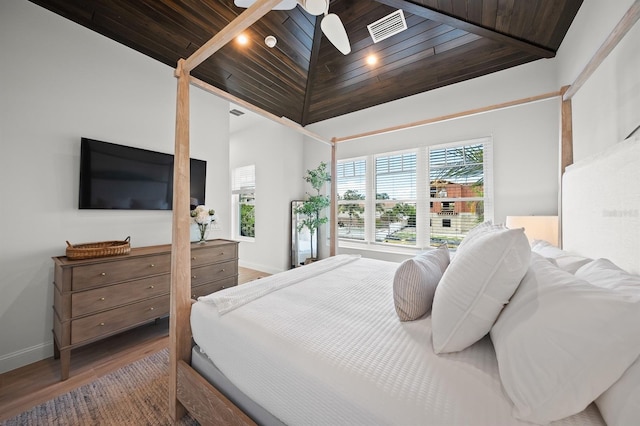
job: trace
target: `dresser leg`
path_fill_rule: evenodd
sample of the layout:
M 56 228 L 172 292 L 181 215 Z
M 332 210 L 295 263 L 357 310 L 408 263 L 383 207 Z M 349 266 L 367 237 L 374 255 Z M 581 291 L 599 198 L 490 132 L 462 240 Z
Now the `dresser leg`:
M 67 380 L 69 376 L 70 358 L 70 349 L 64 349 L 59 351 L 60 355 L 61 369 L 61 379 L 62 381 Z

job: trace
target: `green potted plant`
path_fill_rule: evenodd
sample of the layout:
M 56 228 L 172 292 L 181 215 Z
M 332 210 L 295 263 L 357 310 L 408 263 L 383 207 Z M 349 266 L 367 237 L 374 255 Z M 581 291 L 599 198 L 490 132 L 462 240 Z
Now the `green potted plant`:
M 320 226 L 328 221 L 327 217 L 321 215 L 322 210 L 330 206 L 330 200 L 329 196 L 321 195 L 320 191 L 326 182 L 330 182 L 331 177 L 327 169 L 327 164 L 322 161 L 317 168 L 312 170 L 307 170 L 304 180 L 311 185 L 315 192 L 314 194 L 307 193 L 306 199 L 301 206 L 296 209 L 296 213 L 302 216 L 298 229 L 300 232 L 304 227 L 309 228 L 311 249 L 310 252 L 310 261 L 316 260 L 313 248 L 313 238 Z

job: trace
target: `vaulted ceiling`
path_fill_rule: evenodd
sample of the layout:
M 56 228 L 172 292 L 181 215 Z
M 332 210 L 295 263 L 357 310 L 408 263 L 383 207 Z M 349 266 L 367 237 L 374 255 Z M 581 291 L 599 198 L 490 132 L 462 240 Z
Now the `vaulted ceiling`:
M 242 46 L 232 41 L 191 72 L 193 76 L 275 115 L 305 125 L 540 59 L 554 57 L 583 0 L 331 0 L 329 11 L 341 17 L 351 43 L 352 52 L 344 56 L 322 34 L 319 23 L 322 18 L 310 15 L 299 6 L 289 11 L 272 10 L 246 31 L 250 43 Z M 176 66 L 178 59 L 187 57 L 245 10 L 227 0 L 30 0 L 35 3 L 172 67 Z M 406 30 L 377 43 L 372 41 L 367 25 L 397 10 L 403 10 L 407 25 Z M 263 41 L 270 34 L 278 39 L 276 47 L 268 48 Z M 365 59 L 372 54 L 377 55 L 377 63 L 369 66 Z

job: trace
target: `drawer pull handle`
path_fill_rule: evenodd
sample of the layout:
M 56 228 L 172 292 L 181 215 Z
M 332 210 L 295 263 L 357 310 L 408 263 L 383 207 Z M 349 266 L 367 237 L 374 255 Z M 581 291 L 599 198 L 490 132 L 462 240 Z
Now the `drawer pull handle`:
M 193 297 L 191 298 L 196 299 L 196 295 L 195 294 L 191 296 Z
M 150 289 L 154 289 L 154 285 L 150 285 L 149 287 Z
M 150 267 L 155 267 L 155 264 L 151 263 L 153 264 L 150 264 Z
M 225 254 L 224 252 L 220 252 L 219 256 L 220 254 L 221 256 Z
M 150 307 L 150 309 L 148 310 L 153 311 L 154 309 L 154 307 Z
M 102 322 L 101 321 L 100 326 L 104 326 L 105 324 L 106 323 Z
M 223 285 L 221 288 L 221 289 L 225 289 L 227 287 Z
M 195 260 L 196 260 L 196 256 L 194 256 L 190 259 Z
M 192 279 L 196 279 L 197 277 L 198 276 L 194 275 L 193 274 Z
M 106 276 L 106 274 L 107 273 L 103 272 L 99 275 L 104 276 Z
M 226 270 L 224 268 L 220 270 L 220 272 L 224 272 Z
M 105 297 L 101 297 L 100 300 L 100 301 L 104 301 L 105 299 Z

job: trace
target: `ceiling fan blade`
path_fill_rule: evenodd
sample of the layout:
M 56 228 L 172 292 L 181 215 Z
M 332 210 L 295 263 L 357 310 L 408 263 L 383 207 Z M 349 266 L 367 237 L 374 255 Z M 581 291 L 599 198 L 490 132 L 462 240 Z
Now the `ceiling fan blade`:
M 298 4 L 297 0 L 284 0 L 271 10 L 290 10 L 295 8 Z M 257 0 L 234 0 L 235 6 L 243 8 L 247 8 L 253 4 Z
M 329 13 L 322 18 L 321 25 L 321 29 L 327 38 L 339 51 L 345 55 L 351 52 L 350 42 L 343 24 L 339 17 L 335 14 Z

